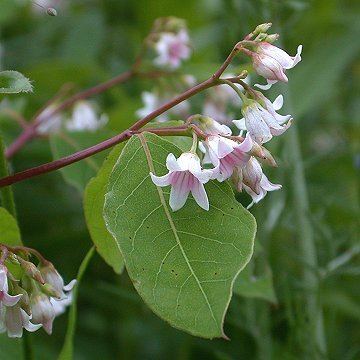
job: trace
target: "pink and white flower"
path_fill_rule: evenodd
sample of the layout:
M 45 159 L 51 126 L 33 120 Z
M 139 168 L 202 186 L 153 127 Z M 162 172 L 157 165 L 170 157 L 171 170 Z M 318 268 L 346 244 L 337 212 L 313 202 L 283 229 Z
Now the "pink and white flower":
M 286 70 L 292 68 L 301 61 L 302 45 L 299 45 L 295 56 L 293 57 L 289 55 L 283 50 L 267 42 L 262 42 L 257 45 L 256 51 L 250 53 L 253 63 L 254 70 L 260 75 L 267 79 L 267 85 L 255 85 L 262 89 L 266 90 L 270 88 L 272 84 L 276 83 L 278 81 L 288 82 L 288 79 L 285 73 Z
M 244 167 L 250 158 L 248 152 L 252 149 L 253 143 L 250 136 L 247 134 L 245 140 L 240 144 L 230 139 L 225 138 L 221 136 L 208 136 L 205 142 L 205 148 L 208 150 L 206 155 L 215 167 L 214 173 L 217 173 L 216 179 L 221 182 L 231 177 L 233 172 L 236 167 Z
M 191 121 L 198 126 L 205 134 L 212 135 L 231 135 L 232 132 L 230 128 L 227 126 L 219 123 L 212 118 L 211 117 L 199 115 L 200 116 L 194 116 L 194 120 Z
M 281 189 L 282 186 L 279 184 L 275 184 L 271 183 L 263 172 L 260 163 L 252 156 L 245 166 L 241 170 L 237 172 L 237 182 L 236 186 L 239 191 L 245 190 L 252 198 L 252 202 L 249 206 L 260 201 L 265 197 L 268 191 L 273 191 Z
M 184 28 L 176 34 L 168 32 L 161 33 L 159 40 L 155 43 L 155 49 L 158 53 L 158 57 L 154 59 L 154 63 L 159 66 L 166 66 L 172 69 L 176 69 L 181 65 L 181 61 L 189 58 L 191 54 L 191 49 L 189 43 L 189 37 L 187 32 Z
M 167 157 L 166 162 L 167 169 L 169 170 L 168 174 L 159 177 L 150 172 L 151 178 L 155 185 L 162 187 L 171 185 L 170 199 L 169 203 L 172 210 L 177 211 L 183 207 L 191 191 L 194 199 L 200 207 L 205 210 L 209 210 L 209 201 L 203 184 L 207 183 L 214 175 L 213 170 L 206 170 L 201 168 L 199 157 L 195 153 L 189 152 L 184 152 L 177 160 L 171 152 Z
M 30 321 L 32 317 L 29 315 L 17 304 L 17 305 L 10 307 L 0 309 L 0 333 L 7 332 L 8 336 L 12 338 L 21 338 L 23 334 L 23 328 L 30 332 L 33 332 L 39 329 L 43 325 L 39 324 L 34 324 Z
M 244 118 L 237 120 L 233 120 L 233 123 L 241 130 L 247 130 L 253 140 L 261 144 L 269 141 L 274 136 L 278 136 L 285 132 L 291 126 L 291 115 L 279 115 L 276 111 L 282 108 L 283 102 L 282 94 L 278 96 L 272 104 L 266 97 L 264 97 L 261 93 L 257 93 L 260 98 L 261 104 L 258 101 L 250 100 L 244 104 L 241 110 Z
M 5 265 L 0 265 L 0 312 L 3 307 L 11 307 L 16 305 L 19 301 L 22 295 L 20 294 L 13 296 L 8 293 L 9 289 L 8 284 L 7 273 L 8 271 Z
M 38 324 L 42 325 L 45 330 L 50 336 L 52 332 L 53 322 L 56 316 L 55 311 L 50 301 L 50 298 L 41 292 L 37 292 L 31 296 L 30 302 L 32 317 L 34 324 Z

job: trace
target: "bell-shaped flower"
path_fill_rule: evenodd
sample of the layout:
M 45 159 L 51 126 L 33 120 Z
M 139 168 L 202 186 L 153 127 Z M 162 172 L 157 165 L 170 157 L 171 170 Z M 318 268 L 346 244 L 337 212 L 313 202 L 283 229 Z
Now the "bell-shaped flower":
M 23 328 L 29 332 L 33 332 L 39 329 L 43 325 L 39 324 L 34 324 L 30 321 L 32 317 L 26 313 L 18 304 L 14 306 L 0 309 L 0 333 L 7 332 L 8 336 L 12 338 L 18 338 L 22 337 L 23 333 Z
M 152 180 L 155 185 L 162 187 L 171 185 L 170 199 L 169 203 L 172 210 L 176 211 L 183 207 L 191 191 L 193 197 L 199 206 L 205 210 L 209 210 L 209 201 L 203 184 L 207 183 L 214 175 L 214 171 L 201 168 L 199 157 L 195 153 L 189 152 L 184 152 L 177 160 L 171 152 L 166 159 L 166 165 L 169 172 L 165 175 L 160 177 L 150 173 Z
M 89 131 L 94 132 L 102 127 L 108 122 L 108 118 L 106 114 L 98 115 L 94 107 L 90 102 L 84 101 L 80 101 L 75 104 L 72 114 L 72 117 L 66 122 L 66 126 L 67 130 L 75 132 L 82 131 Z
M 230 128 L 227 126 L 219 123 L 212 118 L 208 116 L 196 115 L 194 115 L 191 122 L 197 125 L 205 134 L 210 135 L 231 135 L 232 132 Z
M 252 203 L 250 206 L 254 203 L 257 203 L 265 197 L 268 191 L 273 191 L 281 189 L 282 185 L 271 183 L 263 172 L 260 163 L 252 156 L 245 166 L 237 173 L 236 185 L 238 190 L 242 191 L 243 188 L 252 198 Z
M 205 142 L 205 147 L 207 150 L 207 154 L 210 160 L 215 167 L 214 171 L 217 175 L 216 179 L 221 182 L 231 177 L 235 168 L 245 166 L 251 156 L 247 153 L 252 149 L 253 143 L 248 133 L 246 137 L 240 144 L 230 139 L 225 138 L 221 136 L 208 136 Z
M 52 330 L 53 322 L 56 316 L 55 311 L 52 305 L 48 296 L 40 292 L 36 292 L 31 295 L 30 302 L 31 311 L 32 315 L 32 319 L 35 324 L 41 324 L 46 332 L 51 336 Z
M 283 50 L 267 42 L 262 42 L 258 44 L 255 52 L 251 52 L 254 70 L 260 75 L 267 79 L 268 85 L 255 85 L 260 88 L 266 90 L 270 88 L 272 84 L 276 83 L 277 81 L 288 82 L 288 80 L 285 71 L 292 68 L 301 61 L 302 45 L 299 45 L 295 56 L 293 57 L 289 55 Z
M 159 56 L 154 59 L 154 63 L 159 66 L 163 66 L 168 67 L 172 69 L 176 69 L 181 65 L 181 61 L 189 58 L 191 54 L 191 50 L 189 42 L 189 37 L 187 32 L 185 29 L 181 29 L 178 33 L 174 33 L 168 32 L 161 33 L 159 40 L 155 43 L 155 49 L 158 55 Z
M 13 296 L 8 293 L 9 289 L 8 282 L 7 273 L 8 271 L 5 265 L 0 265 L 0 310 L 1 310 L 3 306 L 10 307 L 16 305 L 19 301 L 22 295 L 20 294 Z
M 63 299 L 67 297 L 67 293 L 71 291 L 75 285 L 76 284 L 76 280 L 75 279 L 71 281 L 68 285 L 65 285 L 62 277 L 59 273 L 55 268 L 52 263 L 48 262 L 46 264 L 40 267 L 40 271 L 45 283 L 50 284 L 55 291 L 55 292 L 59 294 L 58 298 Z
M 64 313 L 65 312 L 67 307 L 71 305 L 73 298 L 72 291 L 68 292 L 70 293 L 67 293 L 66 297 L 62 299 L 58 299 L 51 297 L 50 296 L 50 301 L 53 307 L 55 314 L 56 317 Z
M 282 94 L 278 96 L 272 104 L 266 97 L 259 93 L 261 103 L 254 100 L 248 100 L 243 106 L 241 110 L 244 118 L 237 120 L 233 120 L 233 123 L 241 130 L 247 130 L 254 141 L 255 141 L 261 144 L 269 141 L 274 136 L 279 136 L 287 130 L 291 124 L 291 115 L 284 116 L 277 113 L 277 110 L 281 109 L 283 102 Z

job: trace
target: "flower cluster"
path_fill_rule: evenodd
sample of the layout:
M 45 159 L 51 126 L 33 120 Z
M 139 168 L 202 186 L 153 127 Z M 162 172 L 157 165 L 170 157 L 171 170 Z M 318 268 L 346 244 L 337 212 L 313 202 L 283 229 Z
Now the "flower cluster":
M 189 59 L 191 54 L 191 49 L 189 35 L 184 20 L 173 17 L 168 17 L 166 18 L 161 18 L 156 21 L 152 33 L 151 31 L 152 39 L 152 46 L 156 52 L 156 56 L 153 61 L 156 66 L 173 70 L 179 68 L 182 62 L 183 61 Z
M 44 135 L 58 132 L 63 126 L 69 131 L 74 132 L 87 131 L 94 132 L 106 125 L 108 121 L 108 116 L 105 114 L 98 115 L 95 105 L 88 101 L 79 101 L 74 105 L 70 119 L 66 118 L 63 114 L 59 113 L 52 114 L 56 108 L 56 105 L 51 105 L 44 110 L 38 117 L 39 124 L 36 131 L 41 135 Z M 48 118 L 49 114 L 51 118 Z
M 0 273 L 0 333 L 7 332 L 9 337 L 22 337 L 24 329 L 30 332 L 37 331 L 41 326 L 48 334 L 52 333 L 53 322 L 55 317 L 63 313 L 66 307 L 71 303 L 72 295 L 72 290 L 76 282 L 75 279 L 65 286 L 63 279 L 54 266 L 34 250 L 20 247 L 12 248 L 1 244 Z M 29 255 L 32 253 L 39 257 L 39 263 L 36 267 L 34 263 L 29 261 Z
M 283 104 L 283 98 L 280 94 L 273 103 L 260 92 L 255 90 L 246 82 L 242 80 L 244 76 L 238 76 L 239 82 L 234 84 L 229 84 L 229 80 L 219 79 L 219 84 L 223 84 L 212 90 L 213 98 L 210 105 L 205 103 L 203 115 L 192 115 L 186 122 L 191 125 L 195 136 L 191 150 L 182 154 L 177 160 L 173 154 L 167 155 L 166 166 L 169 171 L 165 176 L 160 176 L 150 173 L 152 180 L 156 185 L 161 187 L 171 185 L 170 200 L 170 206 L 174 212 L 184 206 L 190 192 L 199 206 L 205 210 L 209 210 L 209 203 L 204 184 L 211 180 L 223 181 L 231 179 L 235 188 L 239 191 L 245 190 L 252 198 L 251 206 L 264 198 L 268 192 L 280 189 L 281 185 L 271 183 L 263 172 L 261 165 L 258 159 L 276 167 L 275 161 L 269 151 L 264 148 L 263 144 L 271 140 L 273 136 L 278 136 L 284 133 L 291 125 L 291 115 L 282 115 L 278 113 Z M 267 80 L 268 86 L 255 85 L 265 90 L 278 81 L 288 82 L 285 71 L 295 66 L 301 59 L 300 54 L 303 47 L 298 46 L 298 51 L 295 57 L 291 57 L 284 51 L 271 44 L 279 36 L 275 34 L 266 34 L 271 24 L 261 24 L 241 42 L 240 51 L 251 58 L 254 71 Z M 226 116 L 222 106 L 227 102 L 231 102 L 241 108 L 243 118 L 239 120 L 232 120 Z M 198 134 L 204 140 L 198 144 Z M 198 146 L 203 155 L 199 156 L 197 150 Z M 237 135 L 232 133 L 237 129 L 241 130 Z M 225 90 L 226 85 L 233 87 Z M 237 77 L 227 76 L 233 79 Z

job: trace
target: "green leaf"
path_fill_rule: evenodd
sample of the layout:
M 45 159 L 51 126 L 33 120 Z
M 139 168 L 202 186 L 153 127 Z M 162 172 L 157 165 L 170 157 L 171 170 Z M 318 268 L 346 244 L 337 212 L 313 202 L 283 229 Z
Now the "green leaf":
M 102 130 L 98 132 L 64 132 L 57 134 L 53 134 L 51 137 L 51 146 L 54 159 L 57 159 L 71 154 L 96 144 L 110 137 L 112 135 L 107 131 Z M 90 179 L 96 175 L 106 155 L 106 151 L 100 153 L 76 163 L 61 169 L 61 172 L 65 180 L 71 185 L 78 189 L 82 193 Z
M 153 171 L 160 176 L 166 173 L 165 160 L 170 151 L 176 156 L 181 155 L 181 150 L 169 142 L 153 134 L 146 134 L 132 137 L 125 147 L 111 174 L 104 209 L 105 221 L 109 230 L 119 243 L 127 270 L 138 292 L 154 312 L 175 327 L 201 337 L 210 338 L 225 336 L 223 329 L 224 318 L 232 295 L 232 289 L 235 278 L 248 262 L 253 252 L 256 223 L 252 215 L 237 202 L 229 185 L 225 183 L 211 182 L 205 185 L 210 200 L 210 211 L 203 211 L 190 197 L 184 207 L 175 213 L 168 207 L 169 189 L 158 188 L 153 184 L 148 171 Z
M 184 151 L 188 151 L 191 147 L 192 143 L 192 138 L 187 136 L 167 136 L 166 139 L 167 140 L 175 145 Z M 184 125 L 184 121 L 178 120 L 170 120 L 172 121 L 160 122 L 152 122 L 148 124 L 145 128 L 156 128 L 173 127 L 177 127 L 183 125 Z
M 113 268 L 116 273 L 121 273 L 124 265 L 123 258 L 118 244 L 113 237 L 107 230 L 103 216 L 103 211 L 105 199 L 105 195 L 109 178 L 111 171 L 119 156 L 123 147 L 121 143 L 111 151 L 111 152 L 103 164 L 96 177 L 90 180 L 85 190 L 84 197 L 84 209 L 87 226 L 97 251 L 108 264 Z
M 0 94 L 13 94 L 23 92 L 32 92 L 32 86 L 29 79 L 20 73 L 16 71 L 6 70 L 8 71 L 0 71 Z
M 21 237 L 19 228 L 15 219 L 6 209 L 0 207 L 0 243 L 12 246 L 17 246 L 22 245 Z
M 68 324 L 67 330 L 63 347 L 57 360 L 73 360 L 74 340 L 76 326 L 77 314 L 77 303 L 76 305 L 78 294 L 78 289 L 81 281 L 90 261 L 93 256 L 95 251 L 93 246 L 88 252 L 82 262 L 79 268 L 77 276 L 77 282 L 75 287 L 73 291 L 73 296 L 72 303 L 70 308 Z

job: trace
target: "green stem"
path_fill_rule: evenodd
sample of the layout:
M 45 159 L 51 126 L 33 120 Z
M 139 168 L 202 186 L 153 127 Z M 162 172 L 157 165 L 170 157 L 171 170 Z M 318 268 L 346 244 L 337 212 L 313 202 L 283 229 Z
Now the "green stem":
M 295 124 L 287 135 L 287 150 L 290 160 L 293 165 L 292 180 L 294 195 L 294 208 L 296 217 L 299 242 L 299 249 L 305 264 L 303 271 L 303 279 L 307 289 L 305 295 L 307 318 L 311 325 L 310 329 L 318 349 L 322 354 L 326 354 L 326 342 L 323 321 L 323 314 L 321 305 L 318 298 L 319 283 L 318 278 L 313 269 L 318 268 L 317 253 L 314 238 L 313 229 L 309 217 L 310 210 L 302 157 L 300 148 L 298 131 Z
M 12 214 L 17 222 L 17 216 L 16 209 L 12 187 L 8 185 L 8 187 L 1 188 L 1 192 L 2 206 L 11 214 Z M 29 333 L 25 332 L 24 331 L 22 344 L 23 348 L 23 356 L 24 360 L 34 360 L 35 358 L 31 340 Z M 0 135 L 0 177 L 8 176 L 9 172 L 8 171 L 8 166 L 7 161 L 5 157 L 5 149 L 3 141 Z

